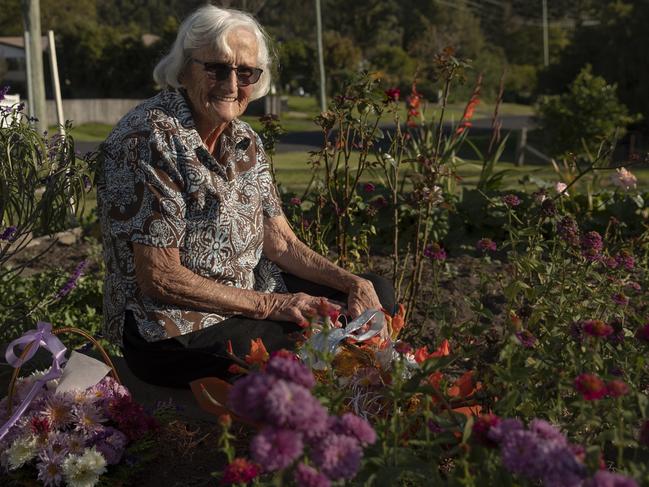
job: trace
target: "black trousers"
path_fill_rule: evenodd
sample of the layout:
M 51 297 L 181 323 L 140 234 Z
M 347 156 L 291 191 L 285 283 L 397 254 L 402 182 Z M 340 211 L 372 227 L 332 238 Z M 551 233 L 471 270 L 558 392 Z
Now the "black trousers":
M 132 312 L 126 311 L 123 335 L 123 351 L 126 362 L 136 377 L 151 384 L 170 387 L 187 388 L 189 383 L 196 379 L 209 376 L 222 378 L 228 380 L 232 378 L 227 368 L 233 363 L 226 355 L 227 341 L 231 342 L 234 354 L 241 358 L 250 352 L 250 341 L 260 337 L 269 352 L 281 349 L 293 349 L 295 341 L 302 330 L 297 324 L 270 320 L 258 320 L 237 316 L 228 319 L 216 325 L 184 335 L 149 343 L 139 334 L 137 323 Z M 304 292 L 311 295 L 346 302 L 347 296 L 341 292 L 285 273 L 283 276 L 289 292 Z M 362 277 L 372 282 L 383 308 L 391 312 L 395 310 L 395 293 L 390 281 L 374 274 L 363 274 Z

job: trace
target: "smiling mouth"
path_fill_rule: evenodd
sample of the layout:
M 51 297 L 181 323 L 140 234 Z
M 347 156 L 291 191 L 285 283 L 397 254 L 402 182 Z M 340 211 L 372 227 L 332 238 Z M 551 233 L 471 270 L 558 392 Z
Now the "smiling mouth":
M 211 97 L 211 99 L 217 101 L 232 102 L 236 101 L 237 98 L 235 97 L 223 96 L 215 95 Z

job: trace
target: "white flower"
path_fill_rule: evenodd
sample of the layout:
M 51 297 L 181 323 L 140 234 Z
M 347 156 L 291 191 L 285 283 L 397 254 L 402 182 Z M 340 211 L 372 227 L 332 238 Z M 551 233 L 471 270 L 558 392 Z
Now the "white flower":
M 8 469 L 13 470 L 18 469 L 30 461 L 36 456 L 37 450 L 37 438 L 33 435 L 22 437 L 20 437 L 15 440 L 6 452 L 7 458 Z
M 106 460 L 94 447 L 85 450 L 82 455 L 71 455 L 67 457 L 63 463 L 63 471 L 66 482 L 70 487 L 93 487 L 99 480 L 99 476 L 106 471 Z
M 559 194 L 561 194 L 567 196 L 570 194 L 566 191 L 567 186 L 565 183 L 561 182 L 557 182 L 556 184 L 555 182 L 555 191 Z
M 626 191 L 630 189 L 635 188 L 637 183 L 637 178 L 629 171 L 625 168 L 616 169 L 616 173 L 611 174 L 611 180 L 614 185 Z

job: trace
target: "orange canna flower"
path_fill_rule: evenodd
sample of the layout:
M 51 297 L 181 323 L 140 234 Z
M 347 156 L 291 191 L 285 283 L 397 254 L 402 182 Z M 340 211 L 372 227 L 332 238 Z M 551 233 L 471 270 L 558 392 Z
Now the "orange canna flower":
M 444 339 L 441 344 L 436 351 L 430 354 L 430 357 L 436 358 L 450 355 L 450 345 L 448 340 Z
M 450 397 L 456 397 L 463 398 L 471 396 L 475 392 L 481 388 L 481 384 L 479 383 L 474 384 L 473 375 L 475 371 L 467 371 L 449 388 L 447 392 Z
M 405 308 L 403 304 L 399 303 L 397 313 L 392 317 L 388 319 L 388 327 L 391 339 L 395 341 L 403 328 L 405 324 Z
M 447 356 L 450 354 L 450 346 L 448 340 L 444 339 L 438 349 L 431 353 L 428 352 L 427 346 L 421 347 L 415 351 L 414 356 L 416 362 L 421 363 L 431 358 L 437 358 Z
M 250 353 L 244 357 L 247 364 L 256 365 L 262 366 L 269 360 L 269 355 L 263 342 L 261 338 L 251 340 Z

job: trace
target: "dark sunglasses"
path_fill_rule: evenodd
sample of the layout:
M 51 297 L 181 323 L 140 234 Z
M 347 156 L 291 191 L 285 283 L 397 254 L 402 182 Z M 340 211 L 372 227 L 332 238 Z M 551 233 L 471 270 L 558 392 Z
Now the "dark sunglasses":
M 241 86 L 246 86 L 257 82 L 263 72 L 263 70 L 259 68 L 244 66 L 233 66 L 225 63 L 215 62 L 205 62 L 192 58 L 192 61 L 203 66 L 206 72 L 209 77 L 218 81 L 226 81 L 230 76 L 231 71 L 235 71 L 238 85 Z

